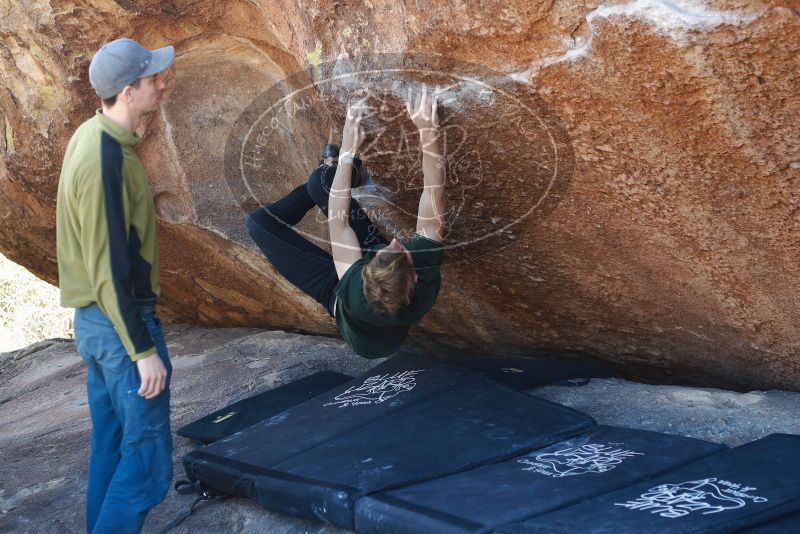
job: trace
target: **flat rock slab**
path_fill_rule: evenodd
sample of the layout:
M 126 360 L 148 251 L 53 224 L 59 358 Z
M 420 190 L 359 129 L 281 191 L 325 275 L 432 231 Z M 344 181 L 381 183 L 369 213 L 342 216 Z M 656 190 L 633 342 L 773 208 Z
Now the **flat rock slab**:
M 87 470 L 90 423 L 85 390 L 86 372 L 73 342 L 54 340 L 34 345 L 22 351 L 0 354 L 0 532 L 81 532 L 84 528 L 84 496 Z M 244 397 L 318 371 L 329 370 L 357 376 L 379 362 L 358 357 L 341 340 L 245 328 L 221 329 L 177 326 L 168 328 L 166 336 L 174 367 L 172 390 L 172 429 Z M 679 434 L 734 445 L 748 442 L 773 432 L 800 433 L 800 394 L 776 391 L 739 394 L 720 390 L 647 385 L 613 379 L 593 380 L 584 387 L 541 387 L 529 393 L 575 408 L 596 418 L 600 423 Z M 174 533 L 203 532 L 337 533 L 345 531 L 332 526 L 269 512 L 252 502 L 239 499 L 201 505 Z M 166 501 L 150 513 L 144 532 L 157 532 L 189 507 L 194 498 L 170 492 Z M 195 447 L 189 440 L 175 436 L 175 476 L 182 477 L 181 457 Z
M 25 350 L 0 355 L 0 532 L 80 532 L 85 530 L 84 515 L 90 424 L 85 385 L 87 371 L 72 341 L 44 342 Z M 172 387 L 172 429 L 176 428 L 241 398 L 318 371 L 329 370 L 353 375 L 362 373 L 375 363 L 357 356 L 340 340 L 243 328 L 217 329 L 178 326 L 167 328 L 166 337 L 174 368 Z M 204 503 L 176 532 L 239 532 L 251 530 L 274 533 L 341 532 L 338 528 L 268 512 L 244 499 L 208 506 Z M 167 500 L 149 515 L 144 532 L 157 532 L 188 508 L 194 497 L 178 495 L 171 490 Z M 180 458 L 196 446 L 188 440 L 174 435 L 175 480 L 184 476 Z
M 575 409 L 595 418 L 599 424 L 604 424 L 676 434 L 725 444 L 732 447 L 753 441 L 772 433 L 800 434 L 800 393 L 774 390 L 740 393 L 716 389 L 650 385 L 615 379 L 594 379 L 584 387 L 569 387 L 547 386 L 528 391 L 534 395 Z

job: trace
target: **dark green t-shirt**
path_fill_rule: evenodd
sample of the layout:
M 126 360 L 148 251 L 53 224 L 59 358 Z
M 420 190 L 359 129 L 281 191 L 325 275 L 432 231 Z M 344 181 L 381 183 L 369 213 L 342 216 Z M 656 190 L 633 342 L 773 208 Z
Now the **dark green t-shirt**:
M 340 332 L 349 345 L 361 356 L 369 358 L 380 358 L 388 355 L 398 348 L 405 338 L 411 325 L 423 317 L 435 303 L 441 283 L 440 270 L 443 254 L 442 243 L 418 235 L 412 240 L 403 244 L 412 256 L 417 279 L 411 304 L 400 311 L 397 316 L 390 317 L 379 313 L 371 307 L 364 296 L 362 272 L 364 265 L 370 262 L 378 250 L 383 249 L 384 245 L 377 246 L 369 250 L 365 256 L 350 266 L 334 289 L 337 296 L 336 313 L 336 321 Z

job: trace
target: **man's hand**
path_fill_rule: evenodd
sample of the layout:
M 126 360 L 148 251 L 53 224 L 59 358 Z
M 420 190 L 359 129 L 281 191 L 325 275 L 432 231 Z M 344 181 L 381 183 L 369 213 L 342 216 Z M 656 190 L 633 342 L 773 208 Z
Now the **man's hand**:
M 433 92 L 429 93 L 426 87 L 422 92 L 417 94 L 412 104 L 411 100 L 406 102 L 406 108 L 412 121 L 417 127 L 421 134 L 426 131 L 434 131 L 438 129 L 439 123 L 437 112 L 437 101 L 436 96 Z
M 364 132 L 361 127 L 361 123 L 364 107 L 357 104 L 348 106 L 347 114 L 343 131 L 343 137 L 340 154 L 340 161 L 344 158 L 350 157 L 351 158 L 355 155 L 364 139 Z
M 155 353 L 136 362 L 141 381 L 141 385 L 138 394 L 148 400 L 157 397 L 166 387 L 167 372 L 158 354 Z

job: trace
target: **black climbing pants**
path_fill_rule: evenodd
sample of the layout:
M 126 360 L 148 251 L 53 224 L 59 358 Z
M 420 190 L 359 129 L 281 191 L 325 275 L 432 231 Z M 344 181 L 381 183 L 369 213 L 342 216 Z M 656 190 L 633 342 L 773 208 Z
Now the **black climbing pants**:
M 328 197 L 336 170 L 336 166 L 320 165 L 310 175 L 307 183 L 300 185 L 280 200 L 262 207 L 250 214 L 246 221 L 247 231 L 263 253 L 279 273 L 299 289 L 318 301 L 333 317 L 334 291 L 338 279 L 332 256 L 327 252 L 299 234 L 293 227 L 300 222 L 309 210 L 317 206 L 327 218 Z M 377 244 L 388 244 L 387 240 L 382 236 L 355 199 L 351 199 L 348 221 L 356 234 L 363 251 Z

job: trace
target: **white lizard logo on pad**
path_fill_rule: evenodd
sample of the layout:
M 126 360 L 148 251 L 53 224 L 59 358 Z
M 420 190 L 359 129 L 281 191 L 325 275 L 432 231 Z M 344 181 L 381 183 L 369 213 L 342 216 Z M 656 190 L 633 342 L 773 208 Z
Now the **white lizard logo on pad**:
M 672 519 L 682 517 L 693 512 L 698 512 L 706 515 L 744 507 L 749 499 L 754 503 L 767 502 L 767 498 L 751 495 L 747 492 L 757 489 L 752 487 L 743 487 L 739 484 L 715 478 L 704 479 L 675 484 L 663 484 L 650 489 L 638 498 L 624 503 L 615 503 L 616 506 L 621 506 L 634 510 L 646 510 L 663 517 Z
M 564 449 L 550 453 L 542 453 L 536 454 L 534 459 L 523 458 L 517 462 L 530 466 L 523 469 L 555 478 L 593 473 L 602 473 L 613 469 L 627 458 L 644 454 L 621 448 L 614 448 L 613 444 L 600 444 L 593 443 Z
M 337 406 L 341 408 L 349 406 L 379 404 L 396 396 L 401 393 L 413 390 L 416 385 L 416 374 L 425 370 L 417 370 L 403 371 L 392 374 L 375 375 L 368 378 L 360 386 L 353 386 L 336 396 L 335 400 L 324 404 L 324 406 Z

